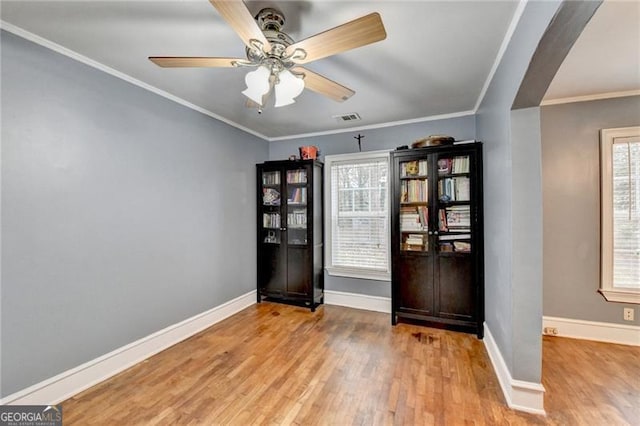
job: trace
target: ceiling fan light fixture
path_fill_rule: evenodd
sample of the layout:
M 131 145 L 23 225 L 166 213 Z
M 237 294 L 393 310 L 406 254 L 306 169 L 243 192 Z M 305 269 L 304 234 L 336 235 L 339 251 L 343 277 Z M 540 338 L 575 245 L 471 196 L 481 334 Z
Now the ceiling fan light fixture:
M 262 107 L 263 96 L 269 92 L 270 88 L 270 84 L 269 80 L 271 75 L 271 70 L 264 66 L 259 66 L 257 69 L 246 74 L 245 81 L 247 88 L 241 93 Z
M 163 67 L 258 67 L 255 71 L 246 74 L 245 79 L 247 87 L 242 93 L 250 100 L 252 105 L 263 106 L 273 85 L 275 89 L 275 106 L 279 107 L 294 103 L 296 97 L 306 88 L 341 103 L 355 94 L 354 91 L 301 66 L 310 62 L 383 40 L 387 35 L 379 13 L 373 12 L 297 42 L 280 29 L 285 25 L 285 17 L 279 10 L 264 7 L 257 15 L 253 15 L 242 0 L 210 0 L 211 4 L 242 40 L 245 46 L 246 58 L 212 57 L 183 57 L 153 56 L 148 58 L 157 65 Z
M 279 107 L 289 105 L 295 102 L 295 98 L 301 94 L 305 86 L 304 81 L 301 77 L 297 77 L 288 70 L 285 69 L 278 74 L 278 82 L 275 86 L 275 107 Z

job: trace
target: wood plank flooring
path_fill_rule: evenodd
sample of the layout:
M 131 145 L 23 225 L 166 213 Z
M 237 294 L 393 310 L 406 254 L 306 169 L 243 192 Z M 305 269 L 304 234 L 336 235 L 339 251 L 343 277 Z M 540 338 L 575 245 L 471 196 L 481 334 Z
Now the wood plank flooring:
M 176 345 L 63 403 L 64 425 L 109 424 L 280 425 L 527 425 L 547 424 L 562 425 L 639 424 L 638 401 L 640 394 L 638 363 L 640 348 L 544 337 L 544 384 L 547 390 L 546 402 L 547 418 L 508 410 L 482 342 L 470 335 L 406 324 L 391 326 L 388 314 L 324 305 L 314 313 L 303 308 L 265 302 L 251 307 Z M 629 370 L 623 371 L 617 366 L 631 364 Z

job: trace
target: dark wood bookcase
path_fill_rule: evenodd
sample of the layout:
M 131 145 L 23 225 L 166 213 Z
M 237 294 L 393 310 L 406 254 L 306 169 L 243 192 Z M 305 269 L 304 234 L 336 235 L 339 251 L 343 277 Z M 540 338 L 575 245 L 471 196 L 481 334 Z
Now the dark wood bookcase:
M 438 146 L 395 151 L 391 153 L 392 199 L 392 325 L 401 319 L 416 320 L 431 326 L 446 328 L 476 334 L 479 338 L 483 338 L 484 306 L 482 172 L 482 143 L 477 142 L 466 144 Z
M 322 176 L 323 164 L 315 160 L 286 161 L 270 161 L 257 165 L 257 298 L 259 303 L 265 299 L 295 304 L 308 307 L 313 311 L 324 301 L 323 260 L 323 185 Z

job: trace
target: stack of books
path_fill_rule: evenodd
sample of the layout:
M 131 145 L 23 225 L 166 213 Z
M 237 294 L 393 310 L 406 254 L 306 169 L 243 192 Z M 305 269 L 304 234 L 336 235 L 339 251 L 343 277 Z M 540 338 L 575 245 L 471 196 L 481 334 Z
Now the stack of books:
M 402 249 L 406 251 L 424 251 L 425 247 L 425 234 L 408 234 L 404 240 L 403 244 Z
M 426 206 L 410 207 L 406 206 L 401 208 L 400 215 L 400 229 L 403 231 L 419 231 L 428 229 L 428 209 Z
M 448 232 L 463 232 L 470 233 L 471 220 L 470 207 L 467 205 L 461 205 L 459 206 L 450 206 L 439 210 L 438 214 L 439 222 L 439 231 Z
M 468 205 L 464 205 L 460 206 L 451 206 L 444 208 L 445 212 L 446 228 L 451 232 L 470 232 L 471 221 L 470 208 Z

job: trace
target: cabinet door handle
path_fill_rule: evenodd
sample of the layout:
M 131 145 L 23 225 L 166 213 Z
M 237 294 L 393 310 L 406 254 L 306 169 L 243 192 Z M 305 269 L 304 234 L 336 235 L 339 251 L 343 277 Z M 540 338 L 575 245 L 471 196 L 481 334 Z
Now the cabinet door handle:
M 431 235 L 429 236 L 433 235 L 433 232 L 432 231 L 428 231 L 428 235 Z
M 288 229 L 286 228 L 280 228 L 281 231 L 285 231 Z
M 434 235 L 438 236 L 437 235 L 439 234 L 438 231 L 434 231 L 433 234 Z

